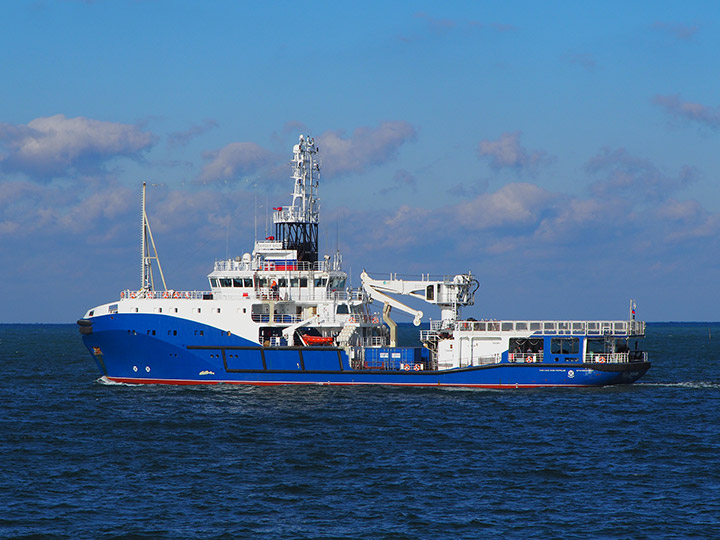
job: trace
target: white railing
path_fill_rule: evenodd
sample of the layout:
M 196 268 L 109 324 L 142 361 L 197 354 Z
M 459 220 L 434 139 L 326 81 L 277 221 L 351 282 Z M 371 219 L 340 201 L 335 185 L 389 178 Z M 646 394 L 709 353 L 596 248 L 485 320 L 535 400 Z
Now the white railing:
M 544 357 L 543 351 L 536 353 L 508 353 L 508 361 L 512 363 L 531 363 L 542 362 Z
M 473 321 L 441 321 L 430 321 L 430 330 L 435 332 L 443 330 L 454 331 L 493 332 L 529 332 L 535 335 L 583 335 L 645 336 L 645 322 L 633 320 L 625 321 L 532 321 L 528 320 L 518 321 L 503 321 L 495 320 Z
M 648 352 L 632 351 L 631 352 L 617 353 L 589 353 L 585 355 L 584 362 L 591 363 L 624 363 L 640 361 L 647 361 L 648 357 Z
M 235 260 L 216 260 L 214 264 L 214 271 L 259 271 L 296 272 L 306 272 L 311 271 L 320 272 L 339 271 L 340 269 L 337 262 L 332 260 L 322 260 L 314 262 L 289 260 L 284 264 L 280 261 L 276 260 L 272 262 L 261 260 L 254 260 L 249 263 Z
M 140 298 L 149 299 L 202 299 L 208 295 L 212 296 L 211 291 L 177 291 L 173 290 L 163 291 L 139 291 L 127 289 L 121 292 L 120 296 L 123 300 Z
M 226 298 L 248 298 L 264 300 L 285 301 L 314 301 L 318 302 L 329 301 L 355 301 L 362 302 L 365 296 L 363 291 L 359 289 L 348 292 L 344 290 L 330 291 L 323 289 L 301 289 L 293 288 L 274 292 L 268 287 L 259 289 L 247 288 L 223 288 L 219 294 Z M 202 299 L 208 296 L 212 297 L 213 291 L 141 291 L 126 289 L 121 292 L 121 299 L 135 299 L 139 298 L 152 299 Z

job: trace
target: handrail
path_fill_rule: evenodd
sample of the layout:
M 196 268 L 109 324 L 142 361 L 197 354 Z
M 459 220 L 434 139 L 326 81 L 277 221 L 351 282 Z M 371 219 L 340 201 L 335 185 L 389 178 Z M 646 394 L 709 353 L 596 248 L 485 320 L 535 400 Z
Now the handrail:
M 178 291 L 174 290 L 162 291 L 149 291 L 125 289 L 120 294 L 121 300 L 136 299 L 202 299 L 207 296 L 212 295 L 212 291 Z
M 355 289 L 350 291 L 342 290 L 329 291 L 325 289 L 313 289 L 281 288 L 279 292 L 275 292 L 269 286 L 260 288 L 223 288 L 217 297 L 221 296 L 225 299 L 234 299 L 247 298 L 263 300 L 284 301 L 362 301 L 365 295 L 361 289 Z M 132 299 L 203 299 L 208 296 L 212 297 L 213 291 L 141 291 L 126 289 L 120 292 L 121 300 Z
M 430 332 L 444 331 L 507 332 L 527 331 L 534 335 L 576 335 L 599 336 L 608 335 L 645 336 L 646 322 L 634 320 L 617 321 L 600 320 L 588 321 L 561 321 L 557 320 L 549 321 L 525 320 L 506 321 L 501 320 L 465 321 L 430 321 Z

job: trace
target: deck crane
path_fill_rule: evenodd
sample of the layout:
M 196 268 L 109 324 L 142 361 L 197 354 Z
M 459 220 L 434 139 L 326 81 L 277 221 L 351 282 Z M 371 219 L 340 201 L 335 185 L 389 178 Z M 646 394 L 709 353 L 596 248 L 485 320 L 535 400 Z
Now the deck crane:
M 460 308 L 474 303 L 474 294 L 477 289 L 478 283 L 471 273 L 457 275 L 439 280 L 432 280 L 427 276 L 423 275 L 420 280 L 410 280 L 398 279 L 396 274 L 391 274 L 389 279 L 372 279 L 364 269 L 361 278 L 363 288 L 371 299 L 384 303 L 383 314 L 383 319 L 390 329 L 390 346 L 396 346 L 396 324 L 389 316 L 391 308 L 396 308 L 413 316 L 413 325 L 419 326 L 423 315 L 422 311 L 413 309 L 389 295 L 391 294 L 404 295 L 420 299 L 440 307 L 442 320 L 448 322 L 458 320 Z

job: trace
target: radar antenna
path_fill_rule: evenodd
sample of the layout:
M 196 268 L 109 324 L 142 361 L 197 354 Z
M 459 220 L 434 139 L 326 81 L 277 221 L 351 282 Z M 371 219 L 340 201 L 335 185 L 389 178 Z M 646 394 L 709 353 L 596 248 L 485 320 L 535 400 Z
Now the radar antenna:
M 318 149 L 313 138 L 300 135 L 298 144 L 293 147 L 292 176 L 294 183 L 292 205 L 274 209 L 273 220 L 275 224 L 275 238 L 283 243 L 284 249 L 293 249 L 297 251 L 299 261 L 318 262 L 318 224 L 319 220 L 318 187 L 320 164 L 316 157 Z

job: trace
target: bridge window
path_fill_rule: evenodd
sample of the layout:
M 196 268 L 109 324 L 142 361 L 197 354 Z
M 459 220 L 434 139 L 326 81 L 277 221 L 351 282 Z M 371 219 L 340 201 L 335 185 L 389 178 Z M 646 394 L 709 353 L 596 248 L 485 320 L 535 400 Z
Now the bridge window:
M 316 278 L 315 281 L 315 287 L 325 287 L 327 283 L 327 278 L 323 277 L 321 278 Z
M 211 287 L 217 287 L 218 285 L 217 280 L 214 278 L 210 278 Z
M 579 350 L 579 338 L 565 337 L 561 338 L 551 338 L 551 354 L 578 354 Z
M 338 304 L 337 306 L 336 313 L 339 314 L 348 314 L 349 312 L 349 308 L 347 304 Z
M 232 287 L 232 279 L 230 278 L 220 278 L 220 286 L 223 287 Z
M 239 288 L 237 287 L 243 287 L 243 278 L 233 278 L 233 287 Z
M 330 284 L 330 289 L 334 290 L 343 289 L 345 286 L 345 279 L 340 277 L 335 277 L 331 279 Z

